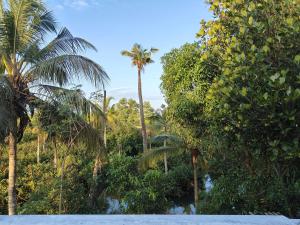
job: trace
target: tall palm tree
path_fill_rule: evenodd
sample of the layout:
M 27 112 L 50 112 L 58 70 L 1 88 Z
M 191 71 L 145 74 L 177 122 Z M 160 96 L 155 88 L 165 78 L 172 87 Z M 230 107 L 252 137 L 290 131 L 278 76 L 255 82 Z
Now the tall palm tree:
M 8 191 L 8 207 L 9 215 L 14 215 L 16 212 L 16 175 L 17 143 L 22 139 L 23 133 L 26 127 L 30 122 L 29 111 L 33 115 L 34 109 L 38 106 L 37 102 L 38 96 L 41 92 L 34 93 L 33 90 L 38 86 L 43 87 L 40 83 L 53 84 L 57 84 L 61 86 L 68 85 L 75 78 L 81 78 L 82 76 L 90 81 L 97 86 L 101 86 L 109 78 L 101 66 L 87 58 L 78 54 L 88 49 L 96 50 L 93 45 L 81 38 L 73 37 L 68 30 L 64 28 L 57 34 L 56 24 L 52 13 L 48 11 L 42 1 L 38 0 L 0 0 L 0 57 L 1 61 L 0 68 L 1 73 L 0 78 L 0 101 L 1 105 L 0 114 L 0 136 L 4 142 L 4 136 L 9 147 L 9 168 Z M 54 33 L 58 35 L 55 39 L 47 44 L 45 38 L 48 33 Z M 42 95 L 38 97 L 45 99 Z
M 146 49 L 143 49 L 141 45 L 135 43 L 130 51 L 125 50 L 120 53 L 124 56 L 130 57 L 132 61 L 132 65 L 137 67 L 138 73 L 138 90 L 140 114 L 140 121 L 142 130 L 143 144 L 143 151 L 145 152 L 147 149 L 147 134 L 144 115 L 143 99 L 142 94 L 142 88 L 141 73 L 143 72 L 146 65 L 154 62 L 151 57 L 153 53 L 157 52 L 159 50 L 155 48 L 151 48 L 150 50 Z
M 107 132 L 108 118 L 108 114 L 109 106 L 113 98 L 114 97 L 107 97 L 107 93 L 105 89 L 104 90 L 94 92 L 91 94 L 91 98 L 95 103 L 95 104 L 100 110 L 103 114 L 104 115 L 100 115 L 100 118 L 92 118 L 92 123 L 96 122 L 94 120 L 100 119 L 100 125 L 99 123 L 100 131 L 100 140 L 102 144 L 101 149 L 100 147 L 96 155 L 93 171 L 93 181 L 90 190 L 90 207 L 97 212 L 97 205 L 96 207 L 97 199 L 102 190 L 103 192 L 103 186 L 97 182 L 98 175 L 99 175 L 106 160 L 107 153 L 106 149 L 107 145 Z

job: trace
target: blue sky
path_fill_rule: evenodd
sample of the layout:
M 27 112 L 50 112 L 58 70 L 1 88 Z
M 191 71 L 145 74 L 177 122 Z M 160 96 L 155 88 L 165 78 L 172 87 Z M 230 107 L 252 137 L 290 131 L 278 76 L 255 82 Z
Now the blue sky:
M 99 52 L 87 52 L 87 56 L 102 65 L 111 78 L 111 80 L 107 87 L 108 95 L 114 97 L 116 102 L 123 97 L 137 99 L 137 75 L 136 68 L 132 67 L 129 59 L 120 55 L 120 51 L 126 49 L 130 49 L 134 43 L 139 43 L 145 48 L 155 47 L 161 50 L 153 56 L 155 63 L 147 66 L 145 72 L 142 77 L 143 85 L 143 95 L 145 101 L 150 101 L 153 106 L 157 109 L 164 101 L 160 89 L 160 77 L 162 73 L 162 67 L 160 63 L 161 56 L 168 52 L 173 48 L 179 47 L 186 42 L 192 42 L 196 40 L 195 35 L 200 27 L 200 20 L 203 19 L 209 20 L 211 16 L 208 10 L 208 7 L 204 0 L 46 0 L 49 7 L 53 11 L 60 26 L 65 26 L 71 31 L 73 35 L 83 37 L 95 45 Z M 88 93 L 95 89 L 86 82 L 82 81 L 84 91 Z

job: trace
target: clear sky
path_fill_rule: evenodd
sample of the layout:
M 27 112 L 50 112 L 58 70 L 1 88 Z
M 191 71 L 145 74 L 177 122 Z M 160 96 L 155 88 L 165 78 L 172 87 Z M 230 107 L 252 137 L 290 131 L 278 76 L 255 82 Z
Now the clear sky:
M 87 52 L 87 56 L 100 64 L 110 76 L 111 80 L 107 87 L 108 95 L 114 97 L 116 101 L 123 97 L 137 99 L 137 74 L 136 69 L 131 66 L 130 59 L 120 55 L 120 51 L 125 49 L 130 50 L 133 43 L 139 43 L 145 48 L 155 47 L 161 50 L 153 56 L 155 63 L 147 66 L 144 74 L 142 75 L 144 100 L 149 101 L 157 109 L 164 101 L 160 89 L 160 77 L 162 73 L 162 67 L 160 61 L 161 56 L 168 52 L 173 48 L 176 48 L 187 42 L 192 42 L 196 40 L 195 35 L 200 27 L 200 20 L 203 19 L 209 20 L 211 16 L 208 10 L 208 7 L 204 0 L 46 0 L 49 7 L 53 11 L 60 26 L 65 26 L 71 31 L 73 35 L 83 37 L 95 45 L 99 52 Z M 93 87 L 83 81 L 82 83 L 84 91 L 88 93 L 95 90 Z

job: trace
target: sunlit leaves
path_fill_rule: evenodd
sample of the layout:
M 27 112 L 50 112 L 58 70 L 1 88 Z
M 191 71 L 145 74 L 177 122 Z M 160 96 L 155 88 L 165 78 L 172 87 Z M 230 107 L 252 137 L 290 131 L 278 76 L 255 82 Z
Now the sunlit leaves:
M 278 176 L 268 167 L 275 166 L 284 167 L 295 166 L 295 159 L 298 155 L 299 149 L 299 109 L 300 89 L 299 66 L 300 62 L 299 51 L 299 6 L 293 0 L 281 1 L 267 0 L 263 1 L 224 0 L 220 1 L 209 1 L 215 20 L 206 22 L 202 21 L 200 30 L 198 34 L 201 51 L 196 59 L 192 57 L 193 53 L 189 51 L 190 57 L 186 56 L 185 47 L 168 54 L 164 62 L 164 70 L 162 87 L 165 92 L 169 107 L 171 118 L 186 129 L 181 135 L 193 133 L 189 136 L 197 140 L 203 139 L 201 131 L 208 135 L 212 134 L 209 144 L 210 150 L 216 151 L 217 163 L 216 168 L 220 168 L 220 173 L 229 176 L 233 172 L 242 171 L 254 179 L 255 175 L 267 173 L 271 176 Z M 266 203 L 266 195 L 263 203 L 272 205 L 287 201 L 283 199 L 278 202 L 275 198 Z M 216 139 L 223 143 L 222 147 L 213 144 Z M 295 207 L 289 201 L 287 208 L 283 210 L 286 214 L 288 207 Z M 232 160 L 233 166 L 228 165 L 228 161 Z M 240 165 L 241 170 L 237 169 L 235 164 Z M 194 70 L 194 65 L 198 66 L 199 70 Z M 288 173 L 292 173 L 293 169 L 287 169 Z M 268 145 L 276 141 L 276 145 Z M 212 79 L 207 79 L 206 73 Z M 225 171 L 230 168 L 230 173 Z M 240 193 L 246 193 L 244 189 Z M 265 161 L 271 163 L 266 165 Z M 282 175 L 284 180 L 286 175 Z

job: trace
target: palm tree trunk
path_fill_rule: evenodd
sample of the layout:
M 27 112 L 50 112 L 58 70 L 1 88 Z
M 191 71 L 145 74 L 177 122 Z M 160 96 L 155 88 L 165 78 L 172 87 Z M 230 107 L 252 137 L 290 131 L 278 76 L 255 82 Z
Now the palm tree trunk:
M 64 173 L 65 162 L 65 158 L 64 154 L 63 154 L 61 166 L 61 170 L 60 183 L 60 188 L 59 203 L 59 214 L 63 213 L 62 212 L 62 207 L 63 195 L 62 197 L 63 193 L 63 189 Z
M 53 158 L 54 168 L 55 169 L 57 170 L 58 166 L 57 165 L 58 161 L 57 150 L 57 145 L 55 136 L 53 141 L 54 145 L 54 150 L 53 154 L 54 154 Z
M 197 214 L 198 210 L 199 199 L 198 186 L 198 177 L 197 168 L 198 170 L 197 166 L 198 152 L 197 150 L 192 150 L 192 159 L 193 167 L 194 183 L 194 201 L 196 212 Z
M 167 159 L 167 153 L 164 153 L 164 160 L 165 174 L 169 173 L 168 172 L 168 168 Z
M 104 90 L 103 103 L 103 111 L 105 118 L 103 120 L 103 138 L 104 146 L 106 149 L 107 145 L 107 139 L 106 132 L 107 128 L 106 130 L 107 113 L 107 99 L 106 90 Z
M 10 131 L 9 135 L 8 139 L 9 137 L 9 169 L 8 188 L 8 214 L 11 215 L 15 215 L 16 213 L 16 171 L 17 151 L 17 146 L 15 133 L 12 131 Z
M 93 179 L 92 183 L 90 187 L 89 198 L 89 204 L 90 208 L 96 212 L 97 208 L 97 200 L 102 191 L 103 191 L 101 186 L 97 181 L 97 179 L 102 169 L 103 163 L 101 159 L 101 155 L 100 152 L 99 152 L 96 157 L 95 163 L 94 164 L 93 175 Z
M 42 152 L 45 152 L 46 139 L 45 135 L 43 135 L 43 139 Z
M 164 160 L 165 174 L 169 173 L 168 172 L 168 167 L 167 158 L 167 154 L 165 151 L 164 156 Z M 167 128 L 168 127 L 164 126 L 164 131 L 166 135 L 167 132 Z M 167 145 L 167 141 L 165 138 L 164 143 L 164 147 L 168 146 Z
M 138 93 L 139 99 L 140 117 L 140 121 L 142 130 L 143 144 L 143 151 L 145 152 L 147 149 L 147 135 L 145 123 L 144 114 L 143 100 L 142 93 L 142 88 L 141 75 L 141 71 L 142 70 L 138 69 Z
M 41 163 L 40 162 L 40 137 L 38 133 L 37 140 L 37 164 Z
M 169 173 L 168 172 L 168 167 L 167 158 L 167 154 L 165 151 L 164 156 L 164 160 L 165 174 Z M 166 140 L 164 140 L 164 147 L 168 146 L 167 145 Z

